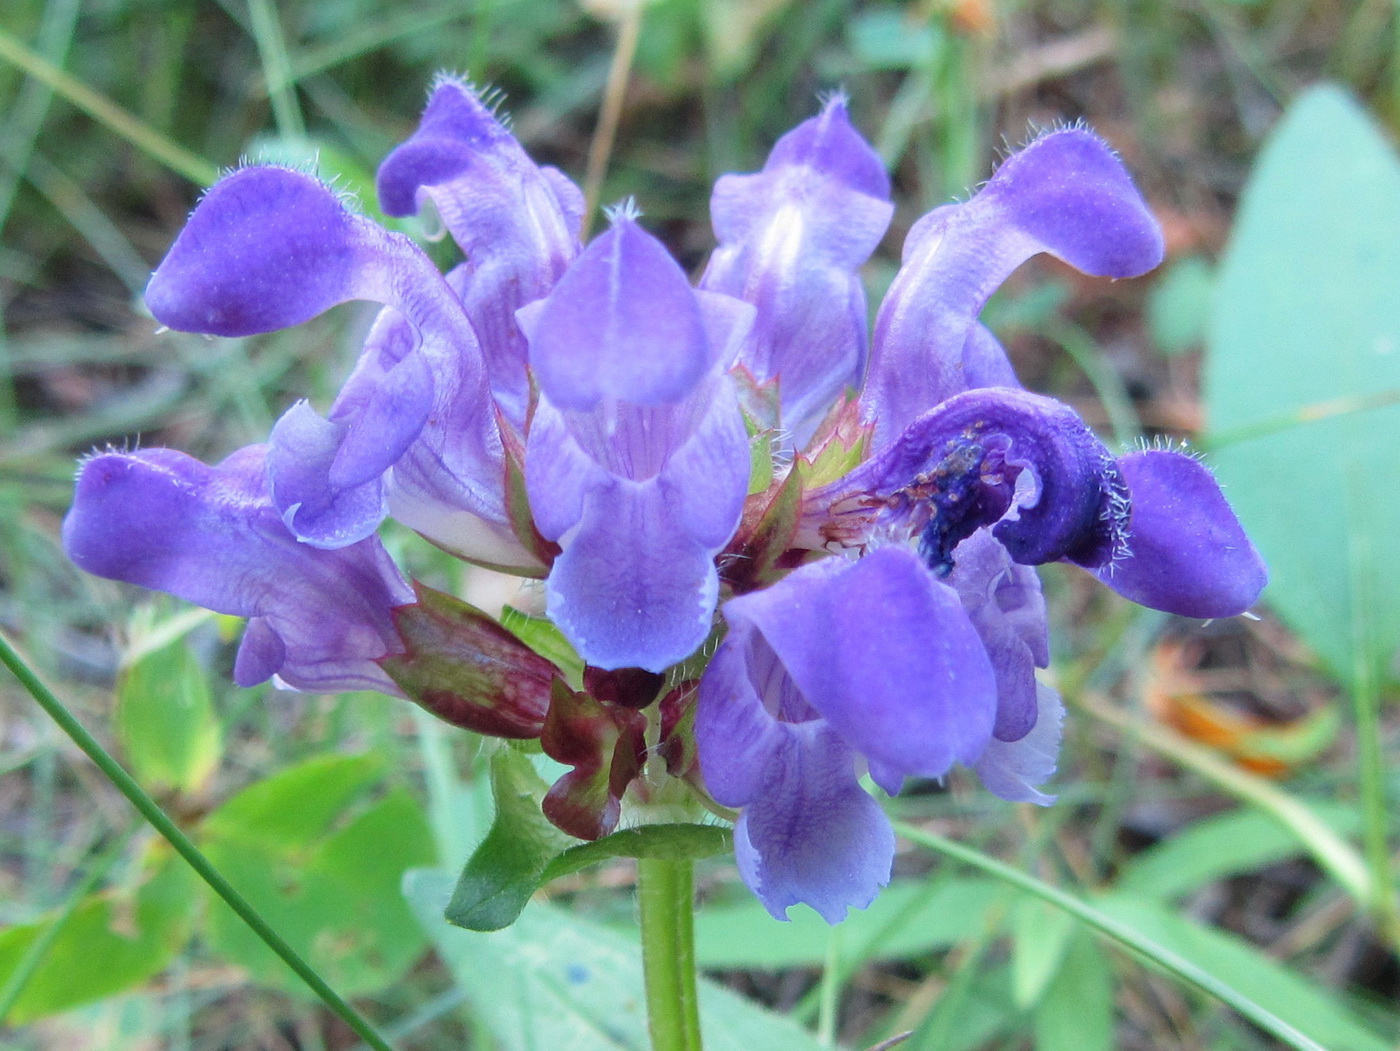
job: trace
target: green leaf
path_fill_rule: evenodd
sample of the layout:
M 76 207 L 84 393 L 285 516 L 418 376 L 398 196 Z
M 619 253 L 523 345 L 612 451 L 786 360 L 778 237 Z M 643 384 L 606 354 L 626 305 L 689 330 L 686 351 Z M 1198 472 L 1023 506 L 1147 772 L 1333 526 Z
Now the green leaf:
M 541 903 L 532 904 L 511 928 L 493 933 L 476 933 L 452 927 L 441 918 L 442 908 L 452 885 L 451 876 L 434 870 L 409 873 L 404 891 L 470 1003 L 473 1015 L 491 1031 L 501 1051 L 537 1051 L 557 1048 L 572 1051 L 642 1051 L 650 1046 L 646 1027 L 641 960 L 636 942 Z M 819 1043 L 789 1020 L 770 1013 L 726 989 L 702 980 L 699 991 L 705 1051 L 818 1051 Z
M 1103 948 L 1093 937 L 1081 929 L 1075 932 L 1034 1013 L 1035 1051 L 1111 1051 L 1115 1046 L 1113 975 Z
M 498 931 L 514 922 L 539 886 L 551 861 L 576 841 L 553 826 L 543 815 L 540 804 L 548 788 L 526 757 L 506 748 L 491 758 L 491 781 L 496 811 L 490 830 L 468 860 L 446 909 L 446 920 L 455 925 L 473 931 Z
M 352 756 L 328 755 L 305 760 L 239 792 L 206 818 L 201 830 L 205 835 L 226 842 L 290 849 L 324 836 L 332 822 L 357 798 L 381 780 L 386 765 L 382 757 L 373 753 Z
M 1117 894 L 1098 900 L 1098 909 L 1202 968 L 1331 1051 L 1383 1051 L 1393 1045 L 1357 1020 L 1315 978 L 1305 977 L 1268 958 L 1261 951 L 1236 936 L 1188 921 L 1161 905 Z
M 393 609 L 394 625 L 404 645 L 405 652 L 381 658 L 379 664 L 409 698 L 448 723 L 486 735 L 511 738 L 532 738 L 540 736 L 557 671 L 554 665 L 482 611 L 461 600 L 414 581 L 417 602 Z
M 95 894 L 80 902 L 64 923 L 5 1020 L 17 1025 L 132 989 L 161 972 L 187 942 L 193 918 L 194 876 L 182 860 L 160 847 L 160 859 L 152 864 L 135 890 L 114 889 Z M 0 931 L 0 987 L 4 983 L 30 947 L 55 919 L 51 917 Z
M 380 991 L 399 979 L 424 949 L 425 937 L 397 892 L 404 870 L 433 860 L 431 833 L 418 803 L 398 787 L 375 799 L 383 764 L 373 757 L 319 757 L 249 788 L 212 815 L 205 826 L 202 846 L 213 863 L 287 941 L 342 995 L 353 996 Z M 211 945 L 263 983 L 296 995 L 306 995 L 306 988 L 246 925 L 221 902 L 211 902 L 207 933 Z
M 1012 990 L 1014 1003 L 1021 1008 L 1028 1008 L 1039 1002 L 1047 987 L 1059 971 L 1075 927 L 1074 918 L 1046 902 L 1030 898 L 1024 898 L 1017 902 L 1012 914 Z
M 1271 568 L 1268 601 L 1335 673 L 1350 681 L 1358 668 L 1382 666 L 1400 641 L 1400 561 L 1388 555 L 1400 527 L 1400 458 L 1389 454 L 1400 446 L 1400 211 L 1400 165 L 1382 133 L 1347 94 L 1326 85 L 1302 94 L 1270 137 L 1244 194 L 1237 224 L 1220 270 L 1204 380 L 1214 466 L 1236 511 Z
M 857 62 L 866 69 L 923 69 L 929 67 L 944 45 L 942 34 L 937 32 L 930 20 L 916 18 L 905 8 L 886 7 L 859 13 L 850 19 L 848 30 L 849 45 Z
M 1202 819 L 1133 858 L 1120 877 L 1117 888 L 1140 897 L 1171 898 L 1189 893 L 1207 883 L 1305 853 L 1307 848 L 1287 826 L 1265 812 L 1252 807 Z M 1348 836 L 1361 825 L 1355 806 L 1314 799 L 1305 802 L 1325 823 Z
M 907 958 L 975 937 L 985 927 L 985 914 L 1004 893 L 997 883 L 986 879 L 945 878 L 933 882 L 898 881 L 885 888 L 868 909 L 851 911 L 841 925 L 843 957 L 855 959 L 880 958 Z M 790 922 L 777 921 L 755 900 L 748 898 L 738 904 L 709 903 L 696 916 L 696 953 L 698 965 L 707 969 L 774 969 L 821 965 L 826 961 L 831 929 L 816 913 L 804 908 L 792 910 Z
M 195 792 L 203 786 L 215 769 L 222 751 L 222 727 L 211 700 L 207 677 L 183 638 L 143 655 L 124 671 L 118 684 L 115 715 L 116 731 L 135 777 L 151 791 Z
M 1199 345 L 1204 339 L 1214 285 L 1214 276 L 1210 263 L 1200 256 L 1189 256 L 1174 262 L 1151 287 L 1146 306 L 1146 318 L 1149 331 L 1159 350 L 1168 355 L 1180 355 Z

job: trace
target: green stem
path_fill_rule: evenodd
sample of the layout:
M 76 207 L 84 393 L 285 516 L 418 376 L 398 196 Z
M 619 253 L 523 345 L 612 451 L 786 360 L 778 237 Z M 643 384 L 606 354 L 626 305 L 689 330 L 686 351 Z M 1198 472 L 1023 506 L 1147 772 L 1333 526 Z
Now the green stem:
M 638 861 L 638 891 L 647 1010 L 653 1051 L 698 1051 L 702 1048 L 696 982 L 693 923 L 693 862 L 644 857 Z
M 161 808 L 81 724 L 66 707 L 42 682 L 12 647 L 4 635 L 0 633 L 0 660 L 15 676 L 31 696 L 132 804 L 148 822 L 253 931 L 257 936 L 301 978 L 324 1003 L 376 1051 L 392 1051 L 389 1045 L 359 1013 L 336 993 L 254 909 Z

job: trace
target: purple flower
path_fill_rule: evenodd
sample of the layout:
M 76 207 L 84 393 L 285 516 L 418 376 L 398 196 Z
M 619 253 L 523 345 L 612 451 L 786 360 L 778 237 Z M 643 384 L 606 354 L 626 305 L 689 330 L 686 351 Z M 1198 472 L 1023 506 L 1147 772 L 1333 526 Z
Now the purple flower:
M 547 579 L 548 613 L 589 663 L 605 669 L 635 666 L 658 672 L 690 655 L 710 632 L 719 587 L 715 559 L 738 525 L 750 473 L 747 431 L 727 372 L 754 312 L 746 304 L 715 293 L 695 292 L 664 248 L 621 210 L 609 230 L 589 245 L 548 298 L 519 312 L 541 394 L 528 437 L 525 465 L 528 491 L 538 530 L 562 548 Z
M 716 183 L 711 204 L 712 219 L 719 245 L 710 260 L 700 287 L 742 298 L 757 307 L 757 320 L 741 350 L 739 362 L 759 383 L 776 383 L 780 402 L 780 425 L 797 448 L 803 447 L 832 403 L 846 388 L 858 386 L 865 367 L 867 315 L 866 298 L 858 273 L 883 236 L 893 210 L 889 200 L 889 179 L 876 153 L 850 125 L 843 99 L 834 98 L 815 116 L 779 139 L 761 173 L 722 176 Z
M 253 686 L 275 675 L 286 686 L 316 692 L 368 689 L 400 694 L 376 661 L 402 649 L 390 615 L 393 608 L 413 601 L 413 594 L 376 539 L 370 538 L 332 551 L 299 543 L 286 529 L 266 490 L 265 445 L 241 449 L 214 468 L 167 448 L 95 455 L 81 465 L 74 505 L 63 525 L 64 548 L 79 567 L 94 574 L 167 592 L 213 611 L 250 618 L 235 662 L 234 679 L 240 686 Z
M 453 282 L 484 351 L 494 395 L 506 418 L 523 433 L 529 393 L 525 343 L 514 317 L 516 309 L 547 294 L 579 251 L 578 232 L 582 222 L 583 196 L 576 186 L 556 168 L 536 166 L 482 98 L 467 85 L 445 76 L 437 81 L 416 133 L 385 158 L 377 178 L 380 202 L 388 216 L 414 215 L 425 199 L 431 202 L 466 257 Z
M 296 325 L 344 301 L 367 300 L 384 303 L 390 310 L 370 334 L 361 364 L 324 421 L 302 403 L 292 408 L 273 431 L 268 461 L 271 494 L 289 529 L 305 543 L 333 549 L 372 535 L 389 506 L 385 475 L 413 450 L 435 464 L 434 492 L 448 492 L 451 500 L 424 509 L 408 462 L 399 480 L 408 525 L 430 524 L 429 536 L 454 550 L 507 564 L 534 562 L 514 538 L 505 506 L 502 445 L 480 346 L 456 294 L 426 256 L 409 240 L 349 211 L 331 189 L 309 175 L 283 168 L 255 167 L 234 171 L 206 194 L 149 284 L 146 300 L 156 318 L 173 329 L 225 336 L 244 335 Z
M 697 723 L 700 762 L 706 784 L 717 802 L 742 809 L 735 833 L 736 855 L 742 876 L 772 914 L 783 919 L 789 906 L 805 901 L 833 924 L 843 918 L 848 906 L 865 907 L 889 878 L 894 845 L 888 820 L 857 782 L 863 767 L 880 784 L 895 792 L 904 775 L 940 778 L 956 763 L 974 764 L 987 748 L 996 715 L 996 683 L 993 668 L 957 595 L 907 549 L 888 546 L 853 562 L 835 557 L 801 568 L 770 588 L 732 600 L 723 609 L 730 631 L 702 678 Z
M 862 399 L 867 419 L 874 425 L 876 447 L 892 442 L 916 417 L 952 395 L 976 386 L 1017 386 L 1014 373 L 994 336 L 976 320 L 987 299 L 1018 266 L 1036 253 L 1048 252 L 1088 274 L 1119 278 L 1142 274 L 1159 264 L 1164 250 L 1160 230 L 1118 159 L 1091 131 L 1076 127 L 1047 133 L 1005 161 L 984 188 L 965 204 L 942 206 L 923 217 L 912 229 L 904 245 L 903 264 L 877 315 L 869 370 Z
M 869 341 L 860 271 L 890 223 L 889 180 L 838 98 L 779 140 L 761 171 L 721 177 L 711 203 L 718 244 L 696 289 L 628 203 L 599 237 L 581 246 L 582 195 L 560 172 L 534 164 L 475 90 L 449 78 L 437 83 L 417 129 L 381 166 L 377 187 L 386 214 L 406 217 L 431 204 L 466 255 L 445 277 L 411 241 L 361 216 L 310 174 L 272 166 L 239 169 L 209 190 L 151 280 L 147 302 L 161 323 L 186 331 L 236 337 L 296 325 L 348 300 L 381 304 L 354 368 L 324 416 L 304 400 L 287 409 L 268 439 L 211 468 L 171 450 L 100 454 L 84 464 L 63 542 L 80 567 L 249 619 L 234 678 L 317 690 L 372 688 L 408 696 L 471 727 L 542 738 L 546 752 L 574 768 L 547 795 L 544 813 L 570 833 L 594 837 L 616 827 L 646 753 L 644 704 L 665 693 L 663 749 L 679 776 L 699 777 L 718 803 L 739 809 L 735 848 L 742 876 L 776 917 L 804 902 L 835 923 L 889 879 L 894 835 L 861 777 L 897 793 L 906 777 L 941 778 L 960 764 L 1005 799 L 1049 804 L 1064 707 L 1036 675 L 1050 663 L 1045 609 L 1035 565 L 1072 561 L 1133 601 L 1186 616 L 1223 617 L 1248 609 L 1267 573 L 1205 466 L 1171 449 L 1112 454 L 1068 406 L 1021 389 L 1002 347 L 977 318 L 991 292 L 1027 257 L 1046 251 L 1089 274 L 1124 278 L 1152 268 L 1162 255 L 1161 234 L 1116 156 L 1087 130 L 1052 131 L 1007 160 L 978 195 L 919 220 Z M 547 614 L 588 665 L 582 692 L 566 688 L 554 665 L 465 602 L 406 584 L 373 535 L 388 514 L 460 558 L 545 579 Z M 696 708 L 685 696 L 699 674 Z

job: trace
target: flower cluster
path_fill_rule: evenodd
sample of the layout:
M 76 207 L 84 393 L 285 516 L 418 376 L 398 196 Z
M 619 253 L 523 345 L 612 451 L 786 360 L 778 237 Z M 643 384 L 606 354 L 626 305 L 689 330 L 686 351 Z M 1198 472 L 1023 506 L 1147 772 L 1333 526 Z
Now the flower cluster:
M 906 777 L 940 778 L 962 763 L 1002 798 L 1047 803 L 1064 710 L 1035 672 L 1049 663 L 1045 609 L 1034 565 L 1073 561 L 1134 602 L 1195 618 L 1244 612 L 1264 587 L 1265 569 L 1203 464 L 1180 452 L 1154 449 L 1113 456 L 1069 407 L 1021 389 L 1000 343 L 977 319 L 988 296 L 1028 257 L 1046 251 L 1089 275 L 1126 278 L 1152 269 L 1162 256 L 1161 234 L 1116 156 L 1085 128 L 1050 131 L 1011 157 L 971 200 L 934 210 L 915 225 L 870 337 L 860 269 L 882 239 L 892 215 L 888 175 L 837 99 L 778 141 L 761 172 L 721 177 L 711 203 L 717 246 L 696 287 L 628 204 L 612 210 L 609 230 L 582 245 L 582 195 L 561 172 L 534 163 L 470 86 L 445 78 L 435 88 L 417 131 L 381 165 L 377 187 L 384 212 L 404 217 L 431 201 L 466 257 L 444 277 L 412 241 L 360 215 L 309 173 L 258 165 L 231 172 L 207 193 L 152 278 L 146 300 L 160 323 L 184 331 L 236 337 L 293 326 L 351 299 L 383 304 L 355 367 L 325 416 L 303 401 L 283 414 L 267 440 L 211 467 L 169 449 L 101 453 L 84 462 L 63 539 L 80 567 L 247 618 L 234 678 L 317 691 L 370 688 L 408 696 L 458 725 L 510 738 L 540 737 L 547 753 L 572 766 L 543 803 L 550 820 L 582 838 L 609 832 L 650 751 L 736 816 L 736 856 L 745 880 L 775 916 L 804 901 L 834 923 L 889 880 L 893 832 L 861 777 L 894 794 Z M 467 604 L 404 579 L 375 536 L 389 515 L 460 559 L 544 580 L 547 616 L 587 664 L 580 691 L 554 665 Z

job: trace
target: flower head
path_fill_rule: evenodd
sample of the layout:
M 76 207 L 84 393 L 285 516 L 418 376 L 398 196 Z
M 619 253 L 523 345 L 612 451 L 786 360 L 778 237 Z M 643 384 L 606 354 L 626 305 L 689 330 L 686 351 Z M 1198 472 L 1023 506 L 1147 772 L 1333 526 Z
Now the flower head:
M 891 221 L 890 181 L 838 98 L 779 140 L 760 172 L 722 176 L 711 200 L 717 246 L 696 288 L 629 204 L 588 244 L 581 243 L 582 195 L 562 173 L 534 164 L 477 91 L 448 78 L 436 85 L 418 128 L 380 167 L 377 191 L 390 216 L 434 206 L 466 257 L 444 276 L 408 237 L 382 229 L 309 174 L 278 167 L 244 167 L 211 188 L 153 276 L 146 297 L 158 321 L 180 330 L 239 337 L 297 324 L 353 299 L 381 305 L 356 364 L 324 415 L 305 400 L 289 406 L 268 439 L 211 468 L 171 450 L 99 454 L 84 464 L 63 541 L 81 567 L 248 618 L 234 678 L 311 690 L 370 688 L 407 695 L 455 724 L 506 737 L 540 737 L 546 753 L 573 768 L 544 796 L 544 814 L 572 835 L 596 838 L 617 826 L 630 793 L 648 793 L 645 707 L 662 697 L 660 758 L 723 806 L 737 808 L 736 853 L 743 876 L 774 916 L 804 902 L 833 922 L 869 901 L 889 877 L 894 835 L 862 777 L 894 794 L 908 777 L 941 778 L 962 765 L 1002 798 L 1048 804 L 1064 712 L 1058 696 L 1036 677 L 1051 659 L 1037 564 L 1070 561 L 1134 601 L 1182 615 L 1220 618 L 1247 610 L 1267 574 L 1204 464 L 1178 451 L 1111 452 L 1069 406 L 1021 389 L 1003 348 L 977 318 L 991 292 L 1025 259 L 1044 251 L 1093 276 L 1132 277 L 1161 260 L 1162 236 L 1119 160 L 1085 128 L 1055 130 L 1013 155 L 971 200 L 935 210 L 915 224 L 870 338 L 860 272 Z M 389 515 L 461 559 L 544 579 L 546 615 L 586 664 L 580 691 L 556 663 L 457 598 L 405 581 L 374 535 Z

